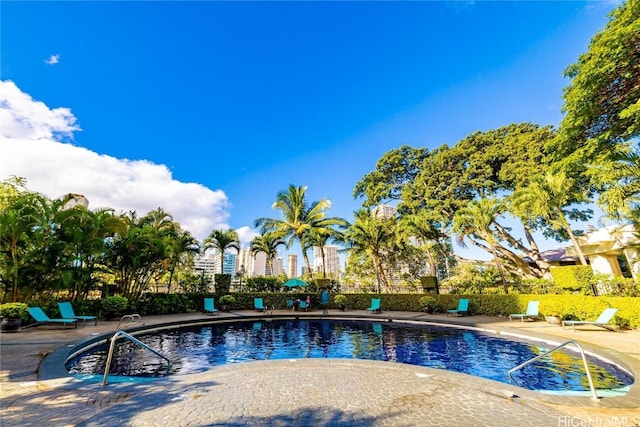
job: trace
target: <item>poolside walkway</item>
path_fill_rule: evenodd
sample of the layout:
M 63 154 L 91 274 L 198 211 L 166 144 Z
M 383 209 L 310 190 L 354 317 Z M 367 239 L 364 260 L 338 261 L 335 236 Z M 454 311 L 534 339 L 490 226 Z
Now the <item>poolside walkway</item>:
M 43 355 L 60 353 L 72 343 L 114 331 L 118 322 L 99 321 L 97 326 L 90 325 L 66 330 L 51 326 L 26 329 L 14 334 L 3 334 L 0 338 L 0 425 L 5 426 L 232 426 L 238 425 L 257 426 L 516 426 L 520 427 L 569 426 L 640 426 L 640 385 L 634 384 L 629 394 L 622 397 L 604 397 L 595 402 L 587 397 L 550 396 L 509 385 L 453 372 L 385 362 L 336 359 L 304 359 L 265 361 L 221 366 L 202 373 L 174 376 L 158 381 L 102 385 L 67 377 L 43 380 L 37 374 Z M 458 318 L 418 313 L 384 312 L 370 317 L 385 320 L 417 320 L 460 324 L 508 333 L 525 334 L 552 339 L 559 342 L 574 338 L 587 348 L 622 362 L 632 369 L 636 378 L 640 376 L 640 331 L 609 332 L 598 328 L 584 327 L 576 332 L 542 322 L 509 322 L 506 318 L 475 316 Z M 211 316 L 196 314 L 144 317 L 145 325 L 190 320 L 209 320 L 230 317 L 269 317 L 251 310 Z M 366 316 L 363 312 L 330 312 L 331 316 Z M 323 316 L 320 309 L 296 316 Z M 292 314 L 275 310 L 274 316 Z

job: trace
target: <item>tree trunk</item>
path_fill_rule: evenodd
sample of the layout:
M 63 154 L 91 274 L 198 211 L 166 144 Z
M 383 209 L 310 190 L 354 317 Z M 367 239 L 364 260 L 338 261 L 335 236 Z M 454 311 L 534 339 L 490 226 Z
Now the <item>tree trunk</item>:
M 495 262 L 502 280 L 503 286 L 505 293 L 508 293 L 508 287 L 504 274 L 501 263 L 500 262 L 496 251 L 494 245 L 491 244 L 490 246 L 492 250 L 494 256 Z

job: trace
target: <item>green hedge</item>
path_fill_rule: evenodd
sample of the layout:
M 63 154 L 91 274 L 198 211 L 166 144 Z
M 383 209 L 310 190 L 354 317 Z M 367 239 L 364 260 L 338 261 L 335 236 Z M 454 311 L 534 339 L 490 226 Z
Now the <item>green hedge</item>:
M 504 316 L 514 313 L 525 313 L 528 301 L 537 300 L 541 302 L 539 308 L 541 316 L 551 315 L 566 319 L 595 320 L 605 308 L 611 307 L 619 309 L 614 319 L 616 325 L 625 327 L 640 328 L 640 297 L 589 296 L 585 295 L 521 294 L 499 294 L 493 295 L 476 294 L 470 295 L 448 294 L 433 295 L 436 301 L 435 313 L 443 313 L 447 310 L 457 308 L 459 298 L 467 298 L 470 302 L 469 306 L 470 314 L 479 315 Z M 217 305 L 222 294 L 148 294 L 135 306 L 129 307 L 128 312 L 150 315 L 195 312 L 202 312 L 204 297 L 214 297 Z M 347 310 L 365 310 L 370 306 L 372 298 L 380 298 L 382 311 L 404 311 L 421 312 L 420 298 L 426 294 L 359 294 L 345 293 Z M 262 297 L 265 305 L 279 309 L 285 309 L 287 299 L 305 299 L 309 295 L 312 301 L 312 309 L 319 309 L 320 292 L 267 292 L 253 293 L 232 293 L 236 300 L 231 309 L 238 310 L 253 310 L 254 297 Z M 77 313 L 96 314 L 100 312 L 100 299 L 73 303 Z M 29 306 L 40 305 L 52 317 L 59 317 L 55 301 L 46 301 L 38 302 L 30 301 Z M 338 309 L 331 297 L 330 309 Z
M 572 265 L 570 266 L 551 267 L 550 270 L 554 282 L 558 287 L 576 291 L 580 291 L 585 294 L 593 294 L 592 285 L 596 283 L 591 266 L 585 265 Z

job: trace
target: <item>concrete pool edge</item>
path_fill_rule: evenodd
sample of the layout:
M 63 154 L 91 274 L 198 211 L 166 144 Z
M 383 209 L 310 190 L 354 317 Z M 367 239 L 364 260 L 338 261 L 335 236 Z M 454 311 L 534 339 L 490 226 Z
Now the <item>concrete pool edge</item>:
M 561 337 L 512 328 L 507 325 L 489 326 L 482 322 L 474 322 L 472 317 L 465 317 L 462 323 L 460 318 L 437 319 L 413 313 L 402 313 L 405 315 L 375 315 L 355 313 L 315 313 L 295 314 L 288 312 L 268 315 L 263 313 L 248 313 L 244 312 L 217 317 L 204 317 L 149 324 L 127 328 L 127 332 L 133 335 L 154 330 L 177 328 L 193 325 L 245 321 L 305 318 L 306 319 L 321 319 L 362 320 L 384 322 L 437 324 L 438 325 L 472 329 L 499 334 L 521 336 L 534 339 L 557 343 L 564 341 Z M 611 361 L 632 373 L 634 382 L 625 396 L 606 396 L 599 399 L 595 404 L 612 408 L 640 408 L 640 387 L 638 381 L 637 361 L 612 349 L 587 343 L 580 342 L 585 350 Z M 113 335 L 114 331 L 79 340 L 57 348 L 41 361 L 38 371 L 38 379 L 75 378 L 66 371 L 65 362 L 72 355 L 80 350 L 104 341 Z M 425 367 L 436 372 L 444 372 L 490 382 L 492 389 L 501 389 L 513 387 L 514 393 L 520 396 L 527 396 L 541 402 L 583 406 L 592 402 L 589 397 L 553 395 L 527 389 L 509 384 L 464 374 Z M 416 368 L 424 368 L 409 365 L 402 365 Z M 264 361 L 265 364 L 277 361 Z

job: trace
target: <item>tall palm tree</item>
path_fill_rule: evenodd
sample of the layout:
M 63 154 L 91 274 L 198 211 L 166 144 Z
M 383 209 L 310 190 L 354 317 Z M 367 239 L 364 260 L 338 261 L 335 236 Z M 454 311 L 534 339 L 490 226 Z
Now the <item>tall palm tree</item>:
M 454 216 L 452 229 L 457 235 L 458 242 L 464 245 L 464 238 L 470 236 L 476 236 L 486 242 L 489 246 L 501 278 L 504 290 L 508 293 L 508 287 L 502 265 L 498 257 L 496 247 L 497 241 L 492 231 L 491 227 L 497 218 L 505 211 L 505 207 L 503 203 L 497 199 L 493 198 L 482 198 L 482 199 L 470 201 L 466 206 L 458 210 Z
M 396 226 L 396 221 L 394 217 L 386 219 L 376 218 L 367 207 L 354 212 L 355 219 L 354 223 L 348 226 L 344 233 L 343 238 L 348 250 L 357 255 L 363 255 L 369 258 L 373 261 L 377 279 L 378 287 L 377 292 L 381 292 L 381 287 L 386 291 L 389 287 L 389 282 L 383 260 L 386 253 L 395 240 Z
M 307 187 L 290 185 L 287 190 L 278 193 L 277 198 L 272 207 L 281 213 L 282 219 L 264 218 L 257 219 L 254 225 L 261 228 L 263 233 L 268 232 L 275 232 L 285 240 L 288 250 L 296 240 L 300 243 L 305 264 L 312 281 L 313 275 L 307 252 L 309 246 L 306 242 L 309 237 L 310 230 L 321 229 L 327 230 L 339 225 L 347 223 L 342 219 L 326 217 L 325 211 L 331 207 L 331 203 L 328 199 L 324 199 L 310 203 L 305 199 Z
M 207 249 L 214 248 L 220 253 L 220 273 L 223 273 L 224 252 L 229 249 L 235 249 L 238 253 L 240 249 L 239 242 L 239 238 L 237 232 L 228 228 L 227 230 L 213 230 L 203 242 L 203 252 L 206 252 Z
M 281 245 L 285 245 L 285 241 L 275 233 L 271 232 L 267 232 L 259 236 L 257 236 L 252 240 L 250 250 L 254 256 L 258 253 L 265 253 L 271 273 L 275 277 L 273 261 L 278 254 L 277 247 Z
M 430 271 L 432 275 L 437 276 L 438 267 L 436 260 L 431 251 L 434 249 L 441 254 L 445 264 L 445 269 L 448 270 L 448 259 L 449 255 L 446 250 L 446 246 L 442 244 L 442 240 L 450 237 L 443 233 L 437 223 L 433 220 L 429 211 L 424 209 L 412 214 L 408 214 L 401 216 L 399 224 L 399 230 L 402 235 L 406 237 L 415 237 L 421 239 L 424 244 L 424 251 L 430 265 Z
M 511 201 L 512 208 L 517 215 L 526 218 L 539 217 L 548 222 L 555 230 L 564 230 L 570 239 L 582 265 L 586 265 L 587 261 L 565 214 L 565 208 L 571 204 L 586 201 L 586 199 L 576 188 L 574 180 L 562 172 L 550 173 L 532 178 L 529 186 L 519 189 L 512 194 Z
M 341 233 L 338 229 L 322 227 L 322 228 L 311 229 L 305 241 L 306 246 L 307 244 L 307 249 L 311 249 L 316 246 L 320 252 L 322 263 L 322 268 L 323 278 L 327 278 L 325 247 L 330 241 L 341 241 Z

